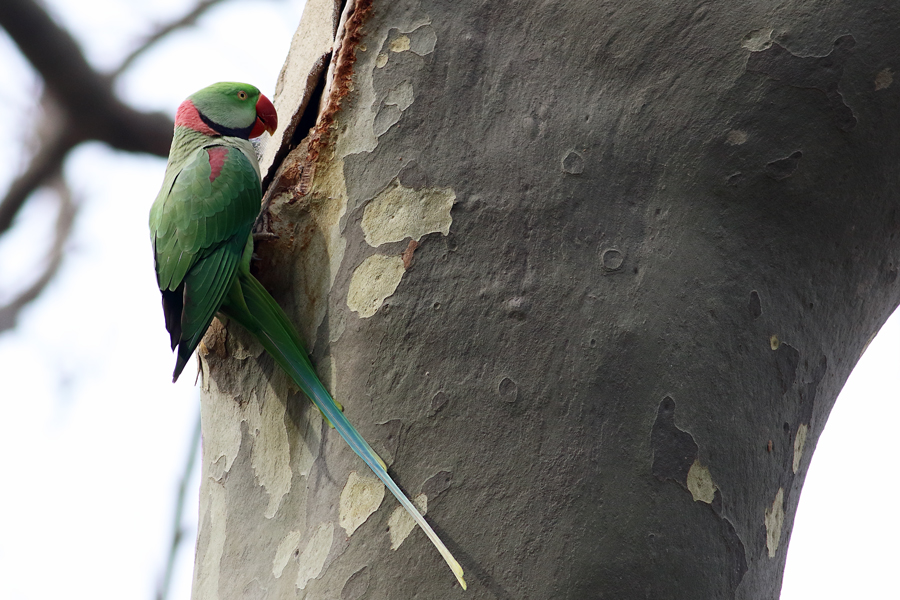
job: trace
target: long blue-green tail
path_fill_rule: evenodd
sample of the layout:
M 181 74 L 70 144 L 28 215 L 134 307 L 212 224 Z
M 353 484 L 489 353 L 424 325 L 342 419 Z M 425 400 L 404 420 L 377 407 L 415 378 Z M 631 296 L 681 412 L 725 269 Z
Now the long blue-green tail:
M 295 329 L 280 307 L 257 280 L 251 275 L 239 272 L 229 295 L 220 310 L 228 317 L 232 318 L 257 337 L 265 349 L 313 402 L 318 409 L 391 492 L 428 536 L 452 570 L 464 590 L 467 586 L 463 574 L 463 569 L 423 517 L 387 472 L 385 463 L 362 437 L 348 419 L 317 377 Z

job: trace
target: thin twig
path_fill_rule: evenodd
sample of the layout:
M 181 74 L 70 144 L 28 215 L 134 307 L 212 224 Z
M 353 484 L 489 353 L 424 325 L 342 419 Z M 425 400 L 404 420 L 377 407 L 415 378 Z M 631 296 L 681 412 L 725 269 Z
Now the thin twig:
M 47 263 L 43 272 L 34 283 L 25 290 L 21 292 L 11 301 L 0 308 L 0 333 L 15 327 L 19 315 L 23 308 L 39 296 L 56 274 L 60 267 L 65 253 L 65 246 L 71 232 L 78 205 L 74 201 L 70 190 L 61 177 L 58 177 L 54 186 L 57 190 L 59 205 L 54 235 L 53 244 L 48 253 Z
M 67 152 L 83 141 L 95 138 L 121 150 L 148 152 L 163 156 L 167 155 L 171 137 L 172 121 L 164 115 L 137 111 L 122 103 L 113 92 L 109 78 L 102 76 L 90 67 L 73 37 L 52 19 L 43 8 L 32 0 L 1 0 L 0 5 L 0 25 L 7 31 L 22 53 L 42 77 L 45 89 L 44 104 L 59 110 L 45 111 L 50 122 L 36 129 L 51 133 L 45 137 L 39 136 L 39 147 L 29 167 L 13 183 L 0 204 L 0 235 L 8 230 L 15 216 L 33 191 L 42 186 L 59 172 Z
M 18 213 L 34 192 L 60 173 L 68 152 L 85 140 L 98 140 L 120 150 L 150 153 L 165 157 L 168 153 L 173 123 L 166 115 L 138 111 L 120 101 L 113 91 L 112 82 L 144 52 L 172 32 L 191 25 L 210 8 L 225 0 L 200 0 L 192 10 L 177 20 L 162 26 L 129 55 L 111 75 L 103 75 L 90 66 L 76 41 L 67 30 L 56 23 L 41 5 L 33 0 L 0 0 L 0 23 L 44 81 L 45 92 L 43 100 L 46 109 L 42 122 L 35 128 L 38 148 L 25 171 L 14 180 L 0 202 L 0 236 L 8 231 Z M 0 308 L 0 332 L 13 326 L 21 309 L 42 291 L 60 265 L 50 259 L 48 268 L 36 282 L 6 306 Z M 54 241 L 53 247 L 63 248 L 71 230 L 71 222 L 67 228 L 57 228 L 57 233 L 66 236 Z
M 202 0 L 195 5 L 193 9 L 177 20 L 160 27 L 148 37 L 123 60 L 119 67 L 110 74 L 110 78 L 114 79 L 121 75 L 135 60 L 148 50 L 157 42 L 174 31 L 190 26 L 194 25 L 199 18 L 212 7 L 224 1 L 225 0 Z

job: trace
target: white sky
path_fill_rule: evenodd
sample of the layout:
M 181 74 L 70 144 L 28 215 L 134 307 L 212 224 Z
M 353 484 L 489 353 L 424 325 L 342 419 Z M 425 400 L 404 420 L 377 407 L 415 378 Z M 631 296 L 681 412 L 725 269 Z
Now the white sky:
M 199 406 L 192 365 L 174 386 L 169 382 L 173 364 L 154 280 L 146 217 L 164 173 L 163 159 L 119 153 L 95 143 L 80 147 L 66 162 L 66 176 L 83 207 L 61 273 L 42 297 L 25 312 L 17 329 L 0 336 L 0 358 L 5 426 L 0 445 L 6 464 L 0 496 L 0 595 L 9 600 L 83 599 L 150 600 L 166 559 L 177 484 Z M 781 600 L 898 597 L 891 568 L 899 562 L 900 512 L 895 509 L 900 489 L 894 468 L 893 425 L 900 421 L 900 319 L 894 317 L 871 345 L 839 399 L 810 467 L 792 540 Z M 141 59 L 121 81 L 119 91 L 132 105 L 173 113 L 179 101 L 197 89 L 219 80 L 248 81 L 270 96 L 302 10 L 302 0 L 231 0 L 204 17 L 198 26 L 173 35 Z M 153 25 L 183 13 L 191 3 L 183 0 L 49 0 L 52 13 L 74 33 L 94 66 L 111 69 Z M 26 160 L 21 151 L 35 117 L 39 82 L 0 29 L 0 80 L 6 84 L 0 119 L 11 140 L 0 148 L 0 189 L 4 190 Z M 8 290 L 30 277 L 52 228 L 52 199 L 43 199 L 21 214 L 16 232 L 0 240 L 0 302 L 9 298 Z M 189 599 L 198 480 L 195 476 L 185 523 L 189 528 L 169 598 Z

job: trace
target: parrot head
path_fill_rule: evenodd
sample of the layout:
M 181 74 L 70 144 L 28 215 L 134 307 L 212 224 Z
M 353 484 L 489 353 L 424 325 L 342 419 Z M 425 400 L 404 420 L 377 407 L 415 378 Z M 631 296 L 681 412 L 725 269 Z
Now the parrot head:
M 233 82 L 221 82 L 209 86 L 191 95 L 180 105 L 176 114 L 175 125 L 192 129 L 208 135 L 224 135 L 248 139 L 260 136 L 264 132 L 274 133 L 277 127 L 277 114 L 272 102 L 255 87 L 249 84 Z

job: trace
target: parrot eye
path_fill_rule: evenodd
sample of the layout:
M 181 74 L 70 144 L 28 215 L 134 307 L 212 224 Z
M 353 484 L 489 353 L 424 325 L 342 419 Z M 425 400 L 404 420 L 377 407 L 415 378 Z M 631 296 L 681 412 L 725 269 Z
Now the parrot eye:
M 240 100 L 245 100 L 248 98 L 248 94 L 245 91 L 241 90 L 242 91 L 238 91 L 237 95 Z

